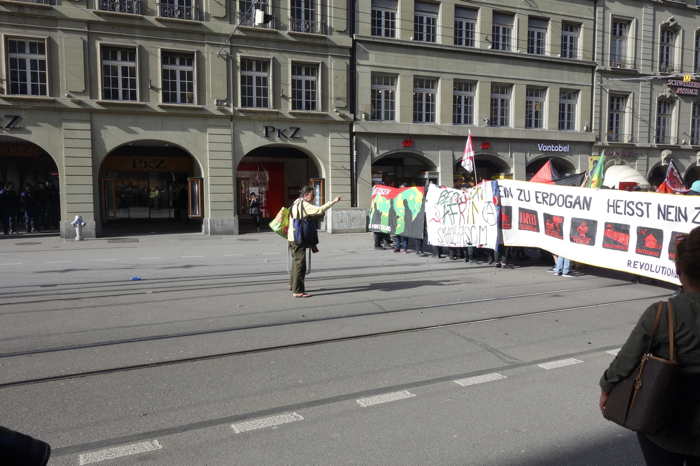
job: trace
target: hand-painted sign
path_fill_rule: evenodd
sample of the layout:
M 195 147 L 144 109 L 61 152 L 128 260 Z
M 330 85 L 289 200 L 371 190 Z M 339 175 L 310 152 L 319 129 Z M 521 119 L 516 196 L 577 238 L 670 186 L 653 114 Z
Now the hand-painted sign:
M 495 249 L 498 239 L 498 217 L 497 182 L 484 182 L 471 189 L 460 190 L 441 187 L 431 184 L 427 193 L 425 206 L 428 240 L 431 245 L 450 247 L 463 247 L 472 246 Z
M 378 232 L 394 234 L 411 238 L 422 239 L 424 234 L 425 214 L 423 202 L 424 198 L 424 187 L 416 187 L 395 188 L 382 185 L 377 185 L 372 188 L 369 230 Z
M 502 205 L 501 218 L 503 240 L 506 245 L 542 248 L 574 261 L 649 277 L 678 284 L 674 261 L 677 237 L 700 225 L 700 197 L 613 190 L 603 190 L 503 180 L 498 182 Z

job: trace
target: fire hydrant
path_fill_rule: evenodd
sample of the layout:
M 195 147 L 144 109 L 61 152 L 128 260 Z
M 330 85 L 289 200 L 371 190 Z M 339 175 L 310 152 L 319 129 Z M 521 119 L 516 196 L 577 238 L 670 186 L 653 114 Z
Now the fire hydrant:
M 75 240 L 78 241 L 82 240 L 82 230 L 85 225 L 86 227 L 86 222 L 84 222 L 83 217 L 79 215 L 75 217 L 75 218 L 71 223 L 71 225 L 73 225 L 75 229 Z

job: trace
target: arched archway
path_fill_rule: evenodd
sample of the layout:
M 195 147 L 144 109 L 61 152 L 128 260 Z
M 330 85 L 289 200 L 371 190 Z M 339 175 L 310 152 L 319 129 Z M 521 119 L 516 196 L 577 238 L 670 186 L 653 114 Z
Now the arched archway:
M 315 204 L 323 204 L 326 200 L 326 190 L 323 167 L 316 157 L 294 146 L 282 145 L 267 145 L 252 150 L 241 159 L 236 169 L 237 211 L 239 218 L 239 232 L 254 231 L 256 226 L 249 210 L 249 198 L 251 193 L 255 194 L 260 204 L 262 218 L 273 218 L 281 207 L 290 205 L 298 196 L 300 189 L 306 185 L 312 185 L 316 190 Z
M 455 164 L 454 175 L 454 179 L 455 187 L 469 182 L 479 182 L 485 179 L 493 179 L 506 174 L 510 173 L 511 170 L 508 164 L 500 158 L 491 154 L 477 153 L 475 156 L 475 161 L 476 181 L 473 173 L 469 173 L 461 166 L 461 159 L 457 160 Z
M 686 187 L 690 187 L 694 181 L 700 180 L 700 165 L 694 165 L 689 167 L 684 176 L 684 182 Z
M 428 181 L 437 182 L 436 167 L 427 157 L 420 153 L 412 151 L 401 150 L 384 153 L 372 162 L 372 184 L 383 184 L 393 186 L 400 186 L 402 183 L 410 186 L 424 186 Z
M 38 145 L 18 138 L 7 136 L 0 136 L 0 192 L 1 202 L 7 207 L 3 212 L 0 222 L 4 234 L 37 232 L 58 234 L 60 229 L 60 188 L 58 167 L 52 156 Z
M 665 179 L 668 167 L 668 164 L 660 163 L 656 165 L 648 172 L 647 179 L 650 185 L 655 188 L 659 186 Z
M 526 168 L 526 179 L 528 180 L 544 166 L 547 161 L 551 161 L 553 167 L 559 177 L 564 177 L 575 173 L 575 168 L 573 164 L 564 158 L 559 157 L 543 156 L 544 157 L 539 157 L 529 162 Z
M 102 162 L 99 175 L 101 192 L 101 215 L 103 231 L 108 234 L 133 233 L 154 233 L 188 231 L 201 231 L 202 219 L 204 215 L 202 167 L 190 153 L 177 145 L 162 141 L 152 140 L 140 140 L 121 145 L 109 152 Z

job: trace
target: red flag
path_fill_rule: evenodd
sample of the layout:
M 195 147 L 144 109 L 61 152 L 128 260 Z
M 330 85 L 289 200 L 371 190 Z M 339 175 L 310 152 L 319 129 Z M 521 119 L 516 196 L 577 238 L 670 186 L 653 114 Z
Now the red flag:
M 555 181 L 558 176 L 555 169 L 550 160 L 548 160 L 529 181 L 532 182 L 537 182 L 551 184 L 555 184 Z
M 468 172 L 475 172 L 475 163 L 474 158 L 475 154 L 473 149 L 472 142 L 471 133 L 469 133 L 468 137 L 461 162 L 462 167 Z
M 689 190 L 685 186 L 682 180 L 680 173 L 675 165 L 674 161 L 670 160 L 667 170 L 666 176 L 662 184 L 657 188 L 657 192 L 672 192 L 684 194 Z

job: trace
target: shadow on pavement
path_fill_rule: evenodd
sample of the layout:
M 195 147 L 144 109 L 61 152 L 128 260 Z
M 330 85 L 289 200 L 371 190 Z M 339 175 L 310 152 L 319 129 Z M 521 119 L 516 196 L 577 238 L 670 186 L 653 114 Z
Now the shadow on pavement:
M 387 292 L 396 291 L 407 289 L 413 289 L 425 286 L 444 286 L 452 284 L 451 282 L 428 280 L 416 280 L 412 281 L 388 282 L 375 283 L 366 285 L 332 288 L 321 288 L 313 293 L 318 296 L 324 296 L 338 294 L 344 294 L 356 292 L 379 291 L 383 291 Z
M 511 460 L 489 463 L 490 466 L 629 466 L 644 466 L 645 464 L 635 433 L 629 432 L 622 432 L 620 433 L 611 433 L 610 438 L 601 438 L 588 441 L 582 440 L 576 445 L 562 445 L 558 448 L 551 446 L 552 450 L 527 452 L 522 456 Z

